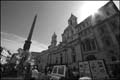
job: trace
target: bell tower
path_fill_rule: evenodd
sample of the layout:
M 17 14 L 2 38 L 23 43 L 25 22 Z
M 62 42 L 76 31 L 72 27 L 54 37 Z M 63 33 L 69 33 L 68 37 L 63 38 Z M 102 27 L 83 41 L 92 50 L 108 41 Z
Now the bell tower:
M 51 45 L 56 46 L 57 42 L 56 38 L 57 40 L 57 36 L 54 31 L 54 35 L 53 33 L 52 38 Z
M 69 19 L 68 20 L 68 25 L 71 26 L 76 26 L 77 24 L 77 17 L 75 16 L 71 13 L 71 15 Z
M 55 32 L 54 33 L 52 36 L 51 45 L 47 47 L 50 48 L 55 47 L 57 43 L 57 36 Z

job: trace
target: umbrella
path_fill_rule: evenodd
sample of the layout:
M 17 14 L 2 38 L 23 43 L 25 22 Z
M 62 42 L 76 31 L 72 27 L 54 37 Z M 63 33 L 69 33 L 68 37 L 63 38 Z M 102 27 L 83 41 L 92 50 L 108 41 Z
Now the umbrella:
M 79 80 L 91 80 L 91 78 L 89 77 L 83 77 L 79 78 Z

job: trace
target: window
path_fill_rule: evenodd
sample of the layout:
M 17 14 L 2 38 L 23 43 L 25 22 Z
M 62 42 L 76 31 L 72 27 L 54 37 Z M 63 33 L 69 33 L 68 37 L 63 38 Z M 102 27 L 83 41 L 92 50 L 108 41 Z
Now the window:
M 105 73 L 105 70 L 104 69 L 100 69 L 100 72 Z
M 111 57 L 112 61 L 116 61 L 117 60 L 115 56 L 113 56 Z
M 58 62 L 58 57 L 56 57 L 56 65 Z
M 103 67 L 103 66 L 102 62 L 98 62 L 99 67 Z
M 82 43 L 82 47 L 83 51 L 91 51 L 96 49 L 96 44 L 94 39 L 86 39 L 84 43 Z
M 113 44 L 112 43 L 111 37 L 107 36 L 105 37 L 103 37 L 102 40 L 105 47 L 109 47 Z
M 72 20 L 70 20 L 70 25 L 72 25 Z
M 88 61 L 91 60 L 96 60 L 96 57 L 94 55 L 91 55 L 87 56 L 86 60 Z
M 106 11 L 106 15 L 109 16 L 111 13 L 108 11 Z
M 96 43 L 95 39 L 93 39 L 91 40 L 92 50 L 96 50 Z
M 74 55 L 75 51 L 75 50 L 76 49 L 72 48 L 72 52 Z
M 81 29 L 81 25 L 79 28 L 79 32 Z
M 111 44 L 110 40 L 106 39 L 105 42 L 105 43 L 107 46 L 111 46 Z
M 85 30 L 84 33 L 84 35 L 87 35 L 87 30 Z
M 100 27 L 99 30 L 100 35 L 104 34 L 105 32 L 104 28 L 102 27 Z
M 75 62 L 76 61 L 75 57 L 76 58 L 75 50 L 73 46 L 71 49 L 72 49 L 72 61 Z
M 57 67 L 54 67 L 53 72 L 53 73 L 57 73 Z
M 89 21 L 86 21 L 86 25 L 88 28 L 89 24 Z
M 105 24 L 104 24 L 100 25 L 100 27 L 98 29 L 99 35 L 102 35 L 108 33 L 108 30 L 106 26 L 108 25 Z
M 87 28 L 87 34 L 91 33 L 90 32 L 89 28 L 88 30 Z
M 78 33 L 79 36 L 81 36 L 81 33 Z
M 92 31 L 93 32 L 92 28 L 89 29 L 91 34 Z
M 64 67 L 62 66 L 61 65 L 58 69 L 58 74 L 60 74 L 64 75 Z
M 60 54 L 60 63 L 61 65 L 63 63 L 62 58 L 63 60 L 62 55 L 63 54 Z
M 72 55 L 72 61 L 75 62 L 76 62 L 76 55 Z
M 74 33 L 72 29 L 71 32 L 72 35 Z
M 82 50 L 85 51 L 86 50 L 85 47 L 85 43 L 84 42 L 80 43 L 82 44 L 81 47 L 82 45 Z
M 88 51 L 92 50 L 91 49 L 90 40 L 87 40 L 85 41 L 87 50 Z
M 107 6 L 105 10 L 107 10 L 105 12 L 107 16 L 108 17 L 113 16 L 111 15 L 115 14 L 115 10 L 112 8 L 108 7 Z
M 85 25 L 85 23 L 82 24 L 83 28 L 87 27 Z
M 117 28 L 117 22 L 114 18 L 112 21 L 110 21 L 112 31 L 115 31 Z
M 116 35 L 116 38 L 119 45 L 120 47 L 120 34 Z
M 83 31 L 80 33 L 82 37 L 83 35 L 84 37 Z

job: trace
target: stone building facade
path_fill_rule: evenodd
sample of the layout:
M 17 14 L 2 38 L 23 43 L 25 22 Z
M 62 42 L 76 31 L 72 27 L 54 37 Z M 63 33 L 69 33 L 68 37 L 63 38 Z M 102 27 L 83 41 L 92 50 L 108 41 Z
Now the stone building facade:
M 104 60 L 106 65 L 107 70 L 108 68 L 108 74 L 113 69 L 112 65 L 113 65 L 120 61 L 120 53 L 119 49 L 120 43 L 120 12 L 116 6 L 115 6 L 114 2 L 110 1 L 99 9 L 98 12 L 93 15 L 88 16 L 86 19 L 78 24 L 77 21 L 77 17 L 72 14 L 68 20 L 68 25 L 62 34 L 62 42 L 61 42 L 57 45 L 56 46 L 57 40 L 57 35 L 54 33 L 52 37 L 51 44 L 48 48 L 47 50 L 43 51 L 39 54 L 42 54 L 39 56 L 40 60 L 39 66 L 43 69 L 47 66 L 60 65 L 64 64 L 69 66 L 73 69 L 79 70 L 78 69 L 78 63 L 81 61 L 100 60 Z

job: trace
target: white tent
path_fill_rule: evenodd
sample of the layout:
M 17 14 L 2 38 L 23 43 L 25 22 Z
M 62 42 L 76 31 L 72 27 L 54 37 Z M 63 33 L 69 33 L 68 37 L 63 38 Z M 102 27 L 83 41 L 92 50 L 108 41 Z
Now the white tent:
M 91 78 L 89 77 L 83 77 L 79 78 L 79 80 L 91 80 Z

